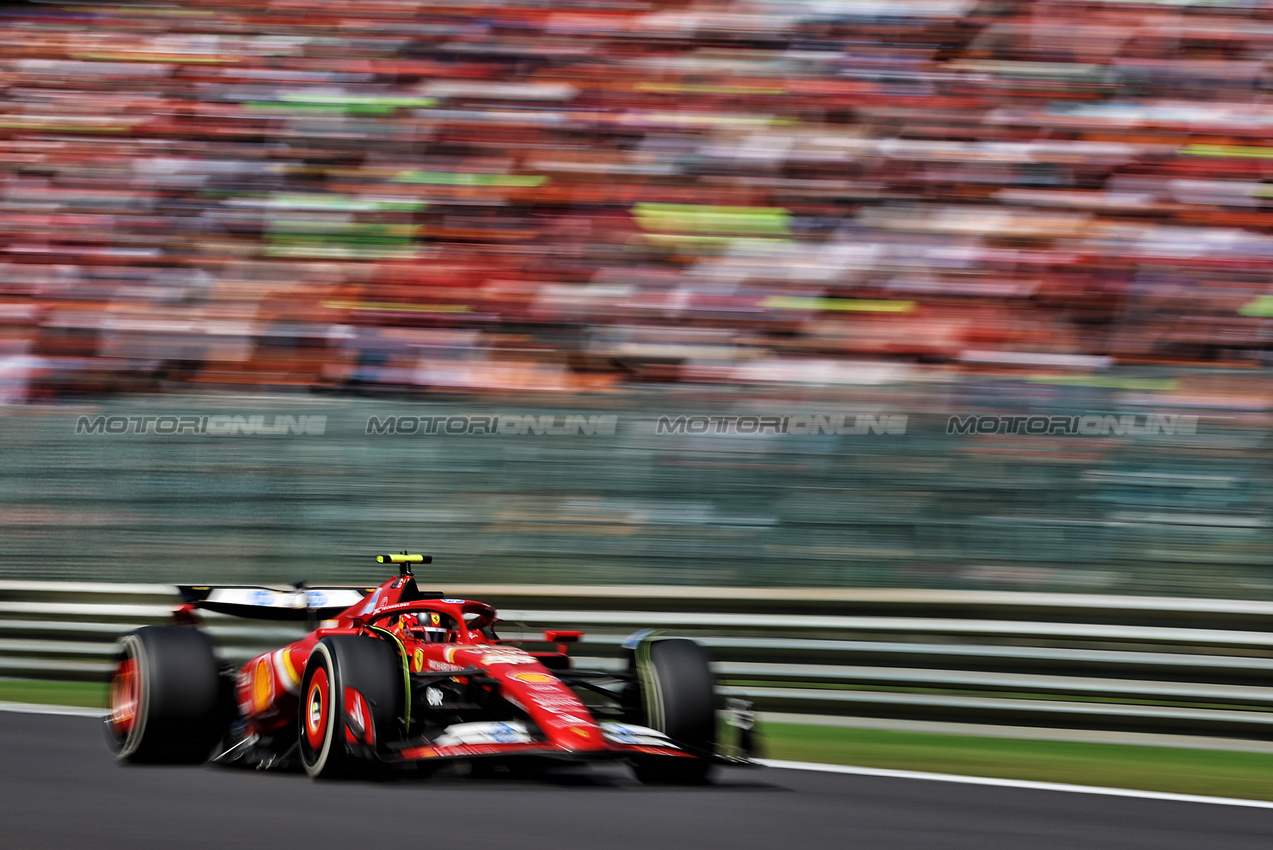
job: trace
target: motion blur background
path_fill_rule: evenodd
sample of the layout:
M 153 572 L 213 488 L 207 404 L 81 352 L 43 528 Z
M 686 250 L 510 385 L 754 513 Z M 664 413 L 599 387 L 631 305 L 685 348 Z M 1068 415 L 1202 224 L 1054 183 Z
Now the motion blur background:
M 1263 2 L 904 0 L 423 2 L 157 2 L 10 6 L 0 10 L 0 527 L 0 577 L 177 581 L 379 580 L 365 555 L 403 547 L 435 553 L 445 574 L 473 581 L 971 588 L 1263 597 L 1273 590 L 1269 440 L 1273 299 L 1273 13 Z M 613 435 L 368 435 L 369 416 L 615 415 Z M 1196 430 L 1102 436 L 947 434 L 949 415 L 1197 416 Z M 681 415 L 907 416 L 905 434 L 657 434 L 657 418 Z M 327 416 L 323 434 L 83 434 L 80 416 Z

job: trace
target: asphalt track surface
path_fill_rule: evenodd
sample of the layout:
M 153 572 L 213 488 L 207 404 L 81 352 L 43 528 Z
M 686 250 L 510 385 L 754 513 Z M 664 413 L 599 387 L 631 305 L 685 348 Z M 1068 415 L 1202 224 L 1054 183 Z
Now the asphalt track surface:
M 1273 811 L 1204 804 L 772 769 L 722 771 L 715 786 L 666 790 L 641 786 L 617 765 L 565 771 L 534 781 L 457 777 L 371 782 L 315 783 L 303 775 L 211 767 L 137 767 L 117 765 L 106 751 L 98 719 L 0 712 L 0 846 L 8 850 L 46 850 L 98 848 L 327 848 L 370 847 L 463 850 L 516 848 L 564 850 L 680 850 L 804 850 L 822 848 L 1089 850 L 1221 850 L 1270 847 L 1273 840 Z

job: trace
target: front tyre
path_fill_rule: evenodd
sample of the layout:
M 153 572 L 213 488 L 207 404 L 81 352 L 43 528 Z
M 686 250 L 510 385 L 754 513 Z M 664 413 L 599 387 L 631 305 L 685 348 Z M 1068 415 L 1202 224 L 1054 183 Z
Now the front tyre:
M 396 732 L 405 696 L 404 673 L 400 658 L 392 646 L 377 638 L 354 635 L 338 635 L 321 638 L 310 655 L 302 682 L 299 718 L 299 752 L 306 774 L 316 778 L 336 778 L 353 774 L 375 754 L 377 743 Z
M 138 763 L 202 763 L 225 729 L 220 671 L 210 637 L 190 626 L 149 626 L 120 638 L 110 690 L 110 713 L 106 721 L 107 741 L 117 760 Z
M 630 659 L 636 681 L 636 722 L 661 731 L 680 747 L 695 758 L 662 757 L 633 761 L 633 770 L 638 780 L 647 784 L 701 784 L 709 780 L 716 746 L 715 686 L 709 658 L 705 650 L 694 641 L 682 638 L 655 637 L 646 637 L 637 644 Z

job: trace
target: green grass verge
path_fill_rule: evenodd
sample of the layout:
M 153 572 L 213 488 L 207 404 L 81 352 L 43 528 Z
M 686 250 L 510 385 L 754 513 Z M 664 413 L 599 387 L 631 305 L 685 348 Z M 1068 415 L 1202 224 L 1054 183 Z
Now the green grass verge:
M 1273 800 L 1273 754 L 1125 745 L 1045 741 L 777 724 L 763 725 L 765 756 L 772 758 L 897 769 L 1243 798 Z
M 22 702 L 96 708 L 105 708 L 107 704 L 107 687 L 104 683 L 55 681 L 16 679 L 0 679 L 0 701 Z
M 1068 742 L 1059 742 L 769 723 L 762 728 L 765 757 L 778 759 L 1114 787 L 1267 800 L 1273 800 L 1273 754 Z M 0 679 L 0 700 L 104 708 L 107 694 L 105 684 L 11 679 Z
M 1009 699 L 1021 699 L 1104 704 L 1112 702 L 1109 696 L 1088 695 L 1063 692 L 1028 692 L 987 689 L 924 687 L 887 685 L 868 685 L 816 682 L 784 682 L 779 686 L 809 690 L 870 692 L 907 693 Z M 1119 695 L 1116 701 L 1118 705 L 1140 705 L 1227 710 L 1262 711 L 1268 714 L 1269 710 L 1264 704 L 1203 702 L 1191 700 L 1158 700 Z M 742 688 L 766 688 L 776 686 L 773 680 L 731 680 L 722 680 L 721 685 Z

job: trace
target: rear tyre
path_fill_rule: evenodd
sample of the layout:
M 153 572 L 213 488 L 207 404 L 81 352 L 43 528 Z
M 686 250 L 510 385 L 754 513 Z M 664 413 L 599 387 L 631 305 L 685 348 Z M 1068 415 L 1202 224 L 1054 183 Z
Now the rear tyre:
M 662 732 L 681 748 L 697 758 L 660 757 L 633 761 L 633 770 L 638 780 L 647 784 L 700 784 L 709 780 L 716 743 L 715 686 L 708 655 L 700 645 L 689 639 L 653 637 L 642 641 L 636 646 L 631 661 L 636 681 L 636 722 Z
M 299 718 L 299 749 L 302 765 L 311 777 L 327 779 L 351 775 L 372 764 L 377 746 L 387 737 L 395 737 L 404 704 L 404 674 L 401 660 L 392 646 L 378 638 L 350 635 L 338 635 L 321 638 L 310 655 L 302 682 Z
M 200 763 L 206 760 L 225 729 L 223 690 L 220 671 L 210 637 L 190 626 L 149 626 L 121 638 L 110 688 L 110 713 L 106 722 L 107 742 L 118 760 L 139 763 Z

